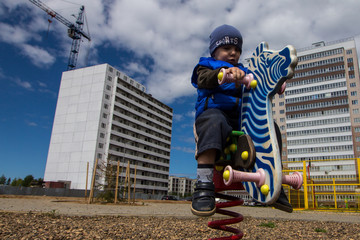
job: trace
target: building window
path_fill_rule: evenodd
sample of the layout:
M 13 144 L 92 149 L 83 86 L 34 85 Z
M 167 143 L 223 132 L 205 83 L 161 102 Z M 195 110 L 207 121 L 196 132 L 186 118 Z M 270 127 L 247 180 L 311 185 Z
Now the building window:
M 352 54 L 352 50 L 350 49 L 351 50 L 346 50 L 346 54 Z
M 353 109 L 352 112 L 353 110 L 353 114 L 358 114 L 359 113 L 359 109 Z
M 109 75 L 107 79 L 110 81 L 112 81 L 112 77 L 110 76 Z
M 358 104 L 358 100 L 352 100 L 352 105 L 357 105 Z
M 356 87 L 356 83 L 350 83 L 350 87 Z
M 351 96 L 357 96 L 357 92 L 356 91 L 352 91 L 351 94 Z

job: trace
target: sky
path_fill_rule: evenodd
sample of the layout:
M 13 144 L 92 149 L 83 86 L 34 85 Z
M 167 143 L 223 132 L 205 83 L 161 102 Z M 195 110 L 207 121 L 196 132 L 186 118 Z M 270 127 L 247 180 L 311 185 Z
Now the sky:
M 81 5 L 85 6 L 86 19 L 84 30 L 92 36 L 90 42 L 83 38 L 77 63 L 77 68 L 107 63 L 146 86 L 147 92 L 174 109 L 170 163 L 170 175 L 183 176 L 195 178 L 196 174 L 195 146 L 192 127 L 194 122 L 194 105 L 196 98 L 196 90 L 190 83 L 191 74 L 200 57 L 208 55 L 209 35 L 214 28 L 223 24 L 230 24 L 239 29 L 244 39 L 243 50 L 240 62 L 249 57 L 260 42 L 266 41 L 271 49 L 278 50 L 288 45 L 292 45 L 298 50 L 320 41 L 330 42 L 354 36 L 359 54 L 360 46 L 360 0 L 301 0 L 281 0 L 273 1 L 249 0 L 120 0 L 42 0 L 43 3 L 71 22 L 75 22 Z M 27 0 L 0 0 L 0 174 L 8 178 L 23 178 L 29 174 L 37 178 L 43 179 L 62 72 L 66 71 L 72 40 L 67 35 L 67 27 L 55 19 L 51 19 L 45 12 Z

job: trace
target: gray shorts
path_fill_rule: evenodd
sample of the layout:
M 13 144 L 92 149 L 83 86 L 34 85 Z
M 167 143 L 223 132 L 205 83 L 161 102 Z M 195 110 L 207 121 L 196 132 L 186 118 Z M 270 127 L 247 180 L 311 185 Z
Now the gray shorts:
M 226 146 L 226 140 L 232 131 L 233 130 L 239 130 L 239 118 L 237 113 L 231 114 L 235 116 L 231 117 L 229 115 L 218 109 L 208 109 L 201 113 L 198 117 L 195 122 L 194 127 L 194 133 L 196 145 L 195 158 L 197 159 L 200 154 L 207 150 L 212 149 L 218 149 L 217 153 L 216 160 L 220 157 L 220 154 Z M 276 122 L 274 122 L 275 131 L 280 151 L 280 155 L 282 152 L 282 146 L 281 133 L 279 128 Z
M 210 149 L 214 149 L 218 150 L 216 160 L 225 147 L 227 137 L 229 136 L 233 129 L 237 131 L 237 123 L 238 119 L 229 117 L 226 113 L 218 109 L 208 109 L 201 113 L 198 117 L 195 122 L 194 129 L 194 133 L 196 145 L 195 158 L 197 159 L 199 155 L 205 151 Z

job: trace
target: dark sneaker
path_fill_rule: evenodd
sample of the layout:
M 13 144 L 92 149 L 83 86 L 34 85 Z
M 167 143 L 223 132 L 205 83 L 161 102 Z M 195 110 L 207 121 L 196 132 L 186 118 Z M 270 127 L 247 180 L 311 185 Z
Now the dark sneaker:
M 207 216 L 211 216 L 216 213 L 215 194 L 215 188 L 213 182 L 197 182 L 196 184 L 195 191 L 193 195 L 191 210 L 194 215 L 205 217 Z
M 292 205 L 290 204 L 282 186 L 281 191 L 279 197 L 276 202 L 271 205 L 269 205 L 277 209 L 290 213 L 293 211 Z

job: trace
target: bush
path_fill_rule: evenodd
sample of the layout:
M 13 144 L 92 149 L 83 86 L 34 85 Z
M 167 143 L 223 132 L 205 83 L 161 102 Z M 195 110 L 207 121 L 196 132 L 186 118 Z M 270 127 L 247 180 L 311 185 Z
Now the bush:
M 111 191 L 107 191 L 100 193 L 97 197 L 97 199 L 101 201 L 101 200 L 107 202 L 107 203 L 114 202 L 115 197 L 114 196 L 115 194 Z

